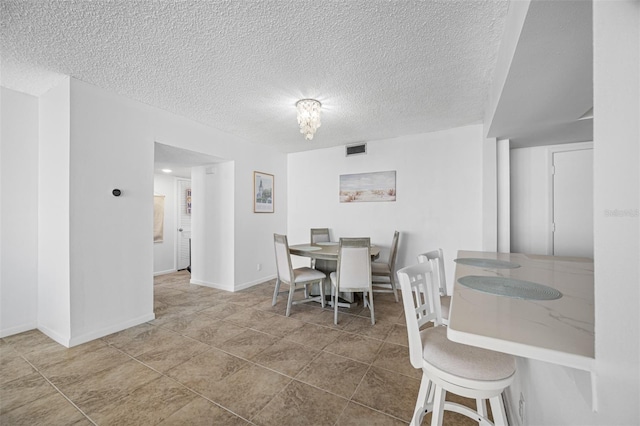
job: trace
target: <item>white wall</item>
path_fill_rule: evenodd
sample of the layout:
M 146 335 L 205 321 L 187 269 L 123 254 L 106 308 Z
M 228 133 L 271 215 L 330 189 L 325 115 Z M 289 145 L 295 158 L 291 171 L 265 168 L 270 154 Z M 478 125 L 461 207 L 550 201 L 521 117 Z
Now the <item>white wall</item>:
M 233 274 L 225 275 L 225 288 L 241 289 L 275 277 L 276 272 L 273 249 L 273 234 L 277 230 L 286 230 L 287 222 L 287 156 L 283 153 L 276 152 L 259 144 L 260 141 L 249 142 L 170 113 L 149 107 L 150 115 L 150 128 L 156 142 L 210 155 L 233 162 L 233 170 L 227 173 L 233 173 L 233 194 L 224 197 L 224 202 L 232 204 L 233 209 L 225 212 L 226 226 L 233 226 L 224 230 L 233 233 L 232 245 L 225 247 L 226 253 L 233 255 Z M 275 181 L 275 212 L 271 214 L 253 214 L 253 171 L 258 171 L 273 174 Z M 194 268 L 203 261 L 196 258 L 201 255 L 204 261 L 211 259 L 206 253 L 205 241 L 192 239 L 192 253 L 195 257 L 192 272 L 192 277 L 203 283 L 216 283 L 219 277 L 202 275 Z M 262 266 L 262 270 L 258 271 L 256 266 L 259 262 Z
M 71 127 L 70 198 L 71 318 L 71 345 L 75 345 L 154 318 L 153 309 L 153 166 L 154 148 L 153 139 L 148 129 L 148 107 L 107 92 L 72 78 L 71 83 Z M 113 188 L 121 189 L 122 195 L 118 197 L 112 195 Z
M 235 217 L 236 234 L 247 235 L 245 246 L 236 241 L 233 254 L 234 267 L 233 282 L 223 284 L 228 288 L 238 288 L 249 281 L 260 282 L 275 274 L 275 265 L 258 272 L 253 268 L 246 268 L 245 258 L 252 255 L 266 259 L 273 256 L 270 244 L 260 251 L 259 241 L 268 241 L 272 226 L 258 226 L 257 217 L 250 209 L 252 197 L 252 171 L 264 168 L 278 175 L 285 176 L 285 155 L 267 150 L 177 116 L 122 97 L 76 80 L 72 80 L 72 146 L 71 159 L 72 181 L 72 296 L 73 345 L 153 318 L 153 274 L 152 211 L 154 141 L 222 158 L 237 157 L 233 179 L 240 193 L 234 193 L 233 206 Z M 203 240 L 200 248 L 194 239 L 192 246 L 193 252 L 209 257 Z M 286 223 L 286 209 L 276 215 L 271 215 L 270 221 Z M 117 198 L 111 195 L 112 188 L 121 188 L 123 195 Z M 211 281 L 205 276 L 202 281 Z
M 394 230 L 401 232 L 397 268 L 417 262 L 417 254 L 440 247 L 444 250 L 449 285 L 453 285 L 454 259 L 460 249 L 481 250 L 483 243 L 483 146 L 482 125 L 476 125 L 432 133 L 368 142 L 366 155 L 345 157 L 344 147 L 339 147 L 298 153 L 289 155 L 289 229 L 281 228 L 278 232 L 287 232 L 291 244 L 308 242 L 310 227 L 329 227 L 333 239 L 351 236 L 370 236 L 373 243 L 383 247 L 381 258 L 387 257 Z M 339 176 L 345 174 L 396 170 L 397 202 L 339 203 Z
M 640 417 L 640 228 L 639 220 L 640 192 L 640 2 L 630 0 L 616 2 L 594 1 L 594 230 L 595 252 L 596 346 L 600 424 L 637 424 Z M 624 216 L 609 216 L 606 211 L 618 209 L 629 212 Z
M 192 255 L 192 277 L 191 282 L 234 292 L 234 232 L 233 202 L 234 196 L 234 162 L 223 162 L 212 166 L 194 167 L 192 171 L 193 204 L 192 215 L 192 242 L 197 242 L 197 248 Z
M 482 182 L 483 190 L 482 197 L 483 209 L 482 220 L 483 237 L 482 250 L 494 252 L 497 251 L 498 239 L 498 225 L 497 221 L 498 203 L 498 190 L 497 183 L 498 179 L 497 168 L 497 140 L 494 138 L 486 138 L 483 143 L 483 155 L 482 159 L 483 167 L 483 173 Z
M 125 98 L 71 78 L 38 99 L 38 117 L 29 119 L 31 129 L 22 131 L 39 133 L 38 154 L 30 157 L 31 167 L 40 159 L 38 171 L 38 252 L 25 258 L 25 263 L 38 264 L 38 295 L 24 301 L 15 311 L 3 310 L 3 324 L 18 324 L 22 321 L 15 312 L 27 310 L 37 298 L 38 328 L 63 345 L 72 346 L 153 319 L 153 150 L 154 141 L 235 161 L 233 167 L 225 170 L 227 180 L 233 182 L 232 195 L 227 194 L 223 201 L 232 207 L 221 217 L 226 225 L 224 238 L 231 234 L 235 241 L 227 242 L 224 261 L 234 266 L 222 278 L 225 288 L 236 290 L 274 277 L 272 232 L 286 227 L 286 155 L 240 139 L 167 112 Z M 254 169 L 275 174 L 280 205 L 275 214 L 255 215 L 252 210 Z M 22 283 L 2 280 L 2 294 L 18 294 Z M 3 122 L 6 109 L 23 108 L 20 98 L 3 97 Z M 115 188 L 122 189 L 122 196 L 114 197 L 110 192 Z M 261 272 L 246 264 L 263 263 Z M 13 199 L 3 192 L 2 204 Z M 205 259 L 209 256 L 203 244 L 201 253 Z M 9 140 L 13 150 L 17 141 Z
M 594 145 L 590 142 L 511 149 L 511 252 L 548 255 L 553 254 L 551 232 L 552 212 L 551 208 L 553 194 L 551 169 L 553 152 L 567 151 L 590 148 Z
M 37 324 L 37 280 L 38 218 L 37 204 L 38 200 L 38 98 L 1 87 L 0 98 L 1 129 L 0 138 L 0 192 L 2 196 L 0 203 L 0 337 L 6 336 L 35 328 Z
M 518 363 L 518 379 L 510 391 L 510 398 L 517 400 L 521 389 L 527 401 L 525 421 L 526 425 L 554 425 L 569 424 L 592 425 L 636 425 L 640 417 L 639 398 L 640 392 L 640 230 L 638 210 L 640 206 L 640 133 L 639 129 L 640 105 L 640 4 L 636 1 L 628 0 L 616 2 L 594 1 L 594 206 L 595 316 L 595 382 L 596 412 L 592 411 L 591 381 L 587 373 L 540 362 L 520 359 Z M 617 210 L 622 213 L 618 215 L 610 213 Z
M 68 346 L 71 336 L 70 245 L 70 82 L 67 78 L 63 83 L 49 91 L 39 99 L 39 149 L 38 192 L 38 328 L 50 337 L 60 343 Z
M 276 276 L 275 258 L 273 240 L 273 232 L 279 232 L 287 227 L 288 208 L 288 199 L 289 195 L 288 186 L 289 181 L 286 155 L 278 156 L 272 154 L 263 158 L 254 156 L 260 153 L 255 152 L 245 158 L 239 157 L 235 159 L 235 208 L 234 217 L 235 223 L 233 240 L 235 245 L 234 250 L 236 255 L 234 261 L 236 289 L 245 288 Z M 253 213 L 254 185 L 253 170 L 274 175 L 274 213 Z M 257 264 L 262 264 L 262 270 L 257 272 Z
M 168 273 L 176 271 L 176 241 L 177 217 L 176 178 L 169 175 L 162 175 L 156 174 L 154 177 L 154 195 L 164 195 L 164 229 L 163 242 L 153 243 L 153 271 L 154 275 Z
M 513 252 L 535 254 L 551 254 L 549 245 L 550 231 L 550 180 L 547 147 L 541 146 L 537 147 L 516 149 L 511 149 L 511 248 Z

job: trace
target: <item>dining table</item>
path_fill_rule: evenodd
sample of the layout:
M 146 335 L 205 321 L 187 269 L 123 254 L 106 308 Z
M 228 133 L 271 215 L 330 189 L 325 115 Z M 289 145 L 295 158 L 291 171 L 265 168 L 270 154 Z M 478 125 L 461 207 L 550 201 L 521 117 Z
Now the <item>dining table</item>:
M 329 275 L 337 270 L 337 262 L 339 255 L 339 242 L 319 242 L 315 243 L 289 245 L 290 254 L 310 258 L 315 260 L 315 269 L 322 271 L 326 274 L 325 284 L 331 281 Z M 352 293 L 340 293 L 339 295 L 342 300 L 338 305 L 344 307 L 352 307 L 355 301 Z M 372 261 L 378 258 L 380 253 L 380 247 L 371 244 L 370 250 Z
M 593 373 L 595 354 L 594 269 L 593 259 L 514 253 L 501 253 L 460 250 L 457 255 L 447 337 L 453 341 L 573 368 Z

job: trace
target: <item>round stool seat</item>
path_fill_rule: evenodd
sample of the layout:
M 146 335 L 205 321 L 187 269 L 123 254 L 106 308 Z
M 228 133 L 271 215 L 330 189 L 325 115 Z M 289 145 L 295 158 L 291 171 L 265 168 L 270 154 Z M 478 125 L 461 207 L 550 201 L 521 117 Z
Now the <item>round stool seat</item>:
M 425 329 L 420 332 L 423 345 L 423 357 L 426 362 L 444 372 L 464 379 L 480 381 L 499 381 L 509 378 L 515 373 L 516 367 L 514 357 L 510 355 L 454 342 L 448 339 L 446 335 L 447 327 L 435 327 Z

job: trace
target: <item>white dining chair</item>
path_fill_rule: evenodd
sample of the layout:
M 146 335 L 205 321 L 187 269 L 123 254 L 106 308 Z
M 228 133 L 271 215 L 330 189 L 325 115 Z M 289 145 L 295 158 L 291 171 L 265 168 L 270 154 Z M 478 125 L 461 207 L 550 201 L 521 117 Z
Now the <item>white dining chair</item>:
M 330 236 L 329 229 L 327 228 L 311 228 L 310 231 L 310 240 L 311 244 L 316 244 L 319 242 L 330 242 Z
M 446 282 L 446 278 L 444 266 L 444 258 L 442 248 L 423 253 L 418 255 L 418 261 L 421 263 L 427 262 L 434 259 L 436 268 L 434 272 L 438 279 L 441 307 L 443 322 L 445 325 L 449 325 L 449 313 L 451 301 L 451 297 L 448 293 Z
M 289 285 L 288 298 L 286 312 L 286 316 L 290 316 L 291 306 L 294 304 L 304 303 L 313 301 L 320 302 L 323 308 L 325 307 L 324 284 L 324 280 L 326 276 L 323 272 L 307 267 L 293 268 L 291 261 L 288 243 L 286 235 L 274 234 L 274 242 L 277 272 L 277 278 L 273 297 L 272 306 L 275 306 L 281 283 L 285 283 Z M 320 291 L 320 296 L 310 297 L 308 286 L 318 282 Z M 297 300 L 293 300 L 294 291 L 304 289 L 304 299 Z
M 505 389 L 512 383 L 515 372 L 515 359 L 510 355 L 450 341 L 447 337 L 447 327 L 443 327 L 439 298 L 439 289 L 434 276 L 434 260 L 403 268 L 397 272 L 401 288 L 409 343 L 410 363 L 417 369 L 422 369 L 422 380 L 410 426 L 419 426 L 426 414 L 432 412 L 431 425 L 442 426 L 444 411 L 456 412 L 472 419 L 483 425 L 507 425 L 507 420 L 502 395 Z M 477 410 L 453 402 L 445 401 L 446 391 L 468 398 L 476 399 Z M 494 424 L 489 420 L 486 405 L 487 398 L 490 403 Z M 434 327 L 424 327 L 432 322 Z
M 330 242 L 330 234 L 328 228 L 310 228 L 310 242 L 312 245 L 321 242 Z M 315 269 L 316 259 L 312 258 L 310 262 L 310 266 Z
M 372 326 L 375 324 L 375 317 L 373 299 L 371 267 L 370 242 L 370 238 L 340 238 L 339 243 L 339 251 L 336 271 L 331 273 L 330 277 L 332 285 L 332 300 L 334 311 L 334 323 L 338 325 L 338 294 L 341 292 L 363 292 L 363 298 L 365 306 L 369 306 Z
M 390 250 L 388 261 L 376 261 L 372 262 L 373 287 L 375 292 L 384 293 L 393 293 L 397 303 L 399 300 L 397 290 L 395 270 L 395 265 L 397 256 L 399 239 L 399 232 L 395 230 Z

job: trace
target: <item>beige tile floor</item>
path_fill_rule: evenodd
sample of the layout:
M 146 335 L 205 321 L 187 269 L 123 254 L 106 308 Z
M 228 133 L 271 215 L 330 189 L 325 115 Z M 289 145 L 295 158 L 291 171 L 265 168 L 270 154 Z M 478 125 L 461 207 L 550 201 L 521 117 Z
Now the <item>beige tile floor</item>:
M 359 307 L 341 310 L 338 327 L 333 324 L 333 312 L 314 303 L 293 306 L 291 317 L 285 317 L 285 297 L 281 296 L 276 306 L 270 306 L 274 280 L 235 294 L 189 284 L 189 273 L 184 271 L 155 278 L 155 320 L 70 349 L 64 348 L 36 330 L 0 339 L 0 425 L 156 425 L 400 425 L 409 423 L 417 395 L 421 374 L 410 366 L 402 303 L 395 303 L 392 294 L 375 294 L 374 301 L 377 323 L 371 327 L 368 310 Z M 445 424 L 458 425 L 475 423 L 454 413 L 445 413 Z M 472 401 L 456 399 L 468 404 Z

